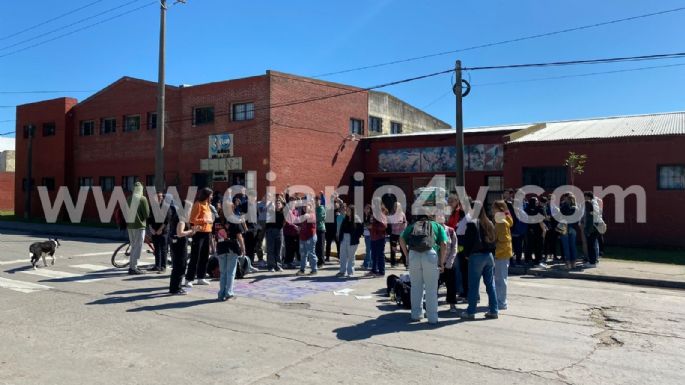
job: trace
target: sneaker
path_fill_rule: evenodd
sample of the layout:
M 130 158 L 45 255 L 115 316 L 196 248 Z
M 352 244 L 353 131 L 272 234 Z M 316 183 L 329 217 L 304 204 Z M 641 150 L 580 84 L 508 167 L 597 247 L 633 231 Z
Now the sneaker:
M 253 267 L 252 269 L 248 270 L 248 273 L 256 273 L 260 271 L 259 269 Z
M 475 318 L 475 314 L 470 314 L 466 312 L 462 312 L 460 316 L 462 319 L 469 320 L 474 320 Z
M 187 292 L 185 290 L 181 289 L 179 291 L 173 292 L 169 292 L 169 294 L 174 295 L 187 295 Z
M 337 272 L 339 273 L 336 273 L 335 277 L 341 277 L 345 276 L 345 274 L 341 272 Z
M 377 274 L 373 272 L 369 272 L 364 275 L 366 277 L 375 277 L 376 275 Z
M 272 273 L 276 271 L 275 270 L 274 268 L 270 268 L 269 267 L 268 272 Z
M 595 268 L 597 267 L 596 264 L 586 263 L 588 264 L 586 264 L 582 267 L 587 268 Z
M 451 305 L 449 311 L 451 313 L 457 313 L 458 311 L 457 307 L 453 305 Z
M 159 271 L 159 268 L 157 267 L 158 266 L 152 265 L 148 267 L 147 270 L 148 271 L 152 272 Z
M 205 279 L 198 279 L 195 284 L 198 285 L 208 285 L 211 283 Z
M 279 267 L 278 267 L 274 270 L 277 272 L 282 272 L 283 270 L 283 268 Z
M 141 270 L 137 268 L 135 269 L 129 269 L 128 271 L 128 275 L 144 275 L 145 273 Z
M 353 278 L 354 276 L 354 274 L 346 274 L 345 277 L 348 278 Z
M 496 313 L 486 313 L 485 316 L 486 319 L 498 319 L 498 314 Z
M 311 276 L 314 276 L 318 274 L 318 271 L 312 271 L 308 274 Z
M 305 271 L 301 270 L 300 270 L 294 275 L 299 276 L 303 276 L 305 275 Z
M 543 268 L 548 268 L 548 265 L 546 263 L 542 262 L 539 265 L 538 263 L 538 267 Z
M 190 281 L 185 281 L 182 286 L 189 288 L 192 288 L 193 287 L 193 283 Z
M 157 270 L 157 274 L 162 274 L 166 273 L 166 268 L 160 268 Z

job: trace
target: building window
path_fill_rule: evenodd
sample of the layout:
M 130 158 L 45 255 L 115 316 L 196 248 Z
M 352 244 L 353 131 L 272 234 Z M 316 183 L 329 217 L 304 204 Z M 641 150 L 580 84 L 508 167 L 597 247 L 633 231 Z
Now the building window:
M 153 175 L 147 175 L 146 178 L 146 186 L 155 186 L 155 176 Z
M 133 191 L 136 181 L 138 180 L 136 176 L 123 176 L 122 178 L 122 182 L 121 184 L 124 191 L 131 192 Z
M 393 134 L 401 134 L 402 132 L 402 124 L 397 122 L 391 122 L 391 126 L 390 133 Z
M 28 179 L 24 178 L 22 180 L 22 191 L 27 191 L 27 180 Z M 31 182 L 29 188 L 30 186 L 31 190 L 34 184 L 34 179 L 31 179 Z
M 663 166 L 658 166 L 658 190 L 685 190 L 685 165 L 667 165 Z
M 147 129 L 156 129 L 157 127 L 157 113 L 155 112 L 151 112 L 147 114 Z
M 138 115 L 134 115 L 130 116 L 125 116 L 124 119 L 124 130 L 125 132 L 129 132 L 138 131 L 140 128 L 140 116 Z
M 547 190 L 553 190 L 560 186 L 567 184 L 567 167 L 543 167 L 531 168 L 523 167 L 523 185 L 535 185 Z
M 79 187 L 92 187 L 93 185 L 93 178 L 91 177 L 79 177 L 78 181 L 79 185 Z
M 241 121 L 250 120 L 254 118 L 254 103 L 241 103 L 239 104 L 233 104 L 232 109 L 232 121 Z
M 363 134 L 364 124 L 363 126 L 364 121 L 362 120 L 350 118 L 350 133 L 352 134 L 363 135 Z
M 80 133 L 79 131 L 80 136 L 89 136 L 94 135 L 95 131 L 95 123 L 92 119 L 88 121 L 81 121 L 80 124 Z
M 486 183 L 489 189 L 489 191 L 494 192 L 503 192 L 504 190 L 504 180 L 503 176 L 487 176 L 486 179 Z
M 372 132 L 378 133 L 382 133 L 382 129 L 383 121 L 380 117 L 370 116 L 369 119 L 369 131 Z
M 197 107 L 193 109 L 193 120 L 192 125 L 194 126 L 212 123 L 214 122 L 214 107 Z
M 35 133 L 35 126 L 31 125 L 33 124 L 28 124 L 23 127 L 23 138 L 28 139 L 30 135 L 32 138 Z
M 56 133 L 56 126 L 54 122 L 50 122 L 52 123 L 44 123 L 43 126 L 43 136 L 54 136 Z
M 101 134 L 107 134 L 116 132 L 116 118 L 103 118 L 105 119 L 101 119 L 101 123 L 100 126 L 101 130 Z
M 50 177 L 46 177 L 42 178 L 42 183 L 41 185 L 47 188 L 48 191 L 54 191 L 55 189 L 55 179 Z
M 115 182 L 115 178 L 110 176 L 105 176 L 107 177 L 100 177 L 100 185 L 102 189 L 103 192 L 109 192 L 113 191 Z

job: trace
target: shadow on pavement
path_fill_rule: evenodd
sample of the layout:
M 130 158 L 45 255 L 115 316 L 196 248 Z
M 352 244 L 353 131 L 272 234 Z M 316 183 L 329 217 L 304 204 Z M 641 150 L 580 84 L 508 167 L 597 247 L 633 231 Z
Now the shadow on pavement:
M 169 296 L 166 290 L 163 292 L 153 293 L 136 295 L 134 296 L 118 296 L 105 298 L 86 303 L 86 305 L 105 305 L 118 304 L 138 301 L 151 299 L 160 297 Z
M 192 307 L 212 303 L 217 303 L 217 299 L 201 299 L 197 300 L 183 302 L 175 302 L 163 304 L 146 306 L 130 309 L 127 310 L 127 312 L 133 312 L 154 311 L 174 309 L 179 309 Z
M 114 295 L 131 294 L 142 293 L 153 292 L 157 291 L 168 290 L 168 285 L 163 287 L 141 288 L 133 289 L 121 290 L 108 293 L 104 294 L 107 295 Z
M 426 330 L 432 330 L 460 323 L 465 321 L 460 319 L 456 320 L 442 320 L 436 325 L 431 325 L 426 322 L 411 322 L 410 315 L 406 312 L 394 312 L 382 315 L 376 319 L 368 320 L 357 325 L 339 328 L 334 330 L 338 339 L 346 341 L 355 341 L 368 339 L 374 336 L 402 332 L 410 332 Z

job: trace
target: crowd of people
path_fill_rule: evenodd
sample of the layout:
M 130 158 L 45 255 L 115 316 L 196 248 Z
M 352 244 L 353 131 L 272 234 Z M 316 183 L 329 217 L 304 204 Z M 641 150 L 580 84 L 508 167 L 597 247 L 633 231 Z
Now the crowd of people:
M 499 311 L 507 309 L 507 280 L 510 263 L 543 266 L 563 259 L 568 269 L 577 268 L 577 238 L 582 236 L 588 268 L 596 267 L 602 248 L 602 235 L 606 229 L 602 218 L 602 202 L 589 192 L 584 193 L 585 204 L 580 208 L 573 194 L 562 195 L 558 206 L 554 196 L 527 196 L 523 204 L 514 204 L 517 191 L 508 188 L 501 198 L 485 208 L 482 202 L 469 200 L 470 210 L 465 210 L 457 196 L 449 195 L 444 209 L 408 218 L 399 202 L 387 203 L 376 197 L 361 210 L 334 195 L 330 197 L 332 210 L 328 211 L 324 193 L 312 196 L 284 193 L 266 196 L 260 201 L 242 191 L 227 198 L 207 188 L 199 190 L 188 216 L 182 214 L 183 207 L 174 203 L 170 196 L 157 195 L 158 203 L 170 207 L 163 220 L 155 220 L 142 192 L 142 185 L 136 183 L 131 200 L 140 200 L 134 221 L 127 225 L 132 248 L 129 274 L 145 274 L 137 266 L 145 231 L 150 233 L 156 261 L 148 270 L 159 273 L 166 272 L 168 250 L 172 261 L 169 292 L 175 295 L 186 294 L 185 288 L 209 284 L 208 274 L 219 280 L 218 301 L 235 299 L 234 282 L 237 272 L 244 274 L 264 269 L 274 273 L 297 268 L 296 275 L 316 275 L 324 263 L 331 263 L 332 244 L 338 252 L 339 267 L 336 277 L 343 279 L 354 277 L 359 269 L 366 271 L 365 277 L 383 277 L 386 273 L 386 240 L 390 243 L 390 266 L 395 267 L 400 263 L 409 270 L 411 285 L 411 319 L 417 321 L 425 315 L 431 325 L 438 322 L 438 282 L 444 282 L 450 312 L 457 313 L 457 303 L 468 303 L 461 317 L 468 320 L 475 318 L 481 277 L 489 299 L 485 318 L 498 318 Z M 362 238 L 367 249 L 363 261 L 358 267 L 355 255 Z

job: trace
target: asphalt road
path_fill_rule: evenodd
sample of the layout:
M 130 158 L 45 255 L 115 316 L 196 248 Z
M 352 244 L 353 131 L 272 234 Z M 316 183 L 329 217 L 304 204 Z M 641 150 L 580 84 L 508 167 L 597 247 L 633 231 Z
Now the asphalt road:
M 257 273 L 237 282 L 237 301 L 215 302 L 217 283 L 194 289 L 185 297 L 167 296 L 168 275 L 129 276 L 108 264 L 115 243 L 84 239 L 63 240 L 55 265 L 33 271 L 28 264 L 28 246 L 36 237 L 0 233 L 0 384 L 166 384 L 170 383 L 227 384 L 448 384 L 461 383 L 512 384 L 685 384 L 685 292 L 595 282 L 522 277 L 510 278 L 510 306 L 498 320 L 462 322 L 441 304 L 440 325 L 410 324 L 408 311 L 398 309 L 384 297 L 384 279 L 334 279 L 335 267 L 331 265 L 316 277 L 294 277 L 292 273 Z

